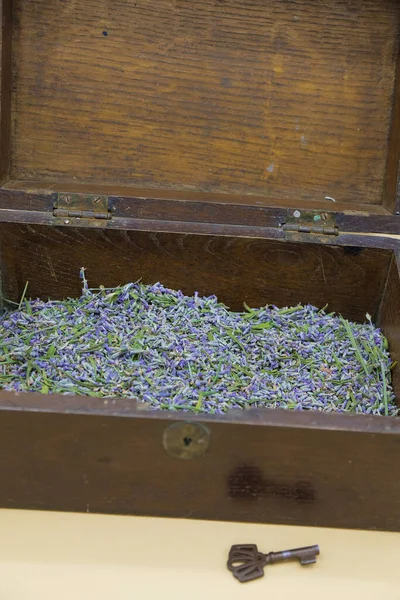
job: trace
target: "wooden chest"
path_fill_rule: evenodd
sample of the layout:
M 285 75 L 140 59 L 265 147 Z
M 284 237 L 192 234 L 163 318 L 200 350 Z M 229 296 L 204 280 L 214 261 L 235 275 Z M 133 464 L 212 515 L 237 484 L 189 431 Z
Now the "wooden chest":
M 395 0 L 113 0 L 2 0 L 1 77 L 1 152 L 0 227 L 2 299 L 18 301 L 28 280 L 31 297 L 60 298 L 80 295 L 79 268 L 85 266 L 93 284 L 116 285 L 141 278 L 190 293 L 215 294 L 233 309 L 272 303 L 283 306 L 304 302 L 325 306 L 361 322 L 368 311 L 387 336 L 394 360 L 400 360 L 400 218 L 399 213 L 400 105 L 399 58 L 400 4 Z M 265 410 L 250 410 L 209 417 L 146 411 L 141 404 L 121 399 L 104 403 L 95 398 L 0 392 L 0 507 L 164 516 L 373 529 L 400 530 L 400 420 L 396 418 Z M 394 386 L 400 402 L 400 368 L 394 371 Z

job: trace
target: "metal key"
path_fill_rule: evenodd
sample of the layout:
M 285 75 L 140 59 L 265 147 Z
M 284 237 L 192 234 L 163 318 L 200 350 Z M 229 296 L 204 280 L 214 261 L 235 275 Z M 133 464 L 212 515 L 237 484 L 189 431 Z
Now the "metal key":
M 295 559 L 299 560 L 301 565 L 307 565 L 316 563 L 316 558 L 320 553 L 319 546 L 317 545 L 300 548 L 279 552 L 271 552 L 267 554 L 259 552 L 256 544 L 242 544 L 238 545 L 233 545 L 230 550 L 227 564 L 228 568 L 233 574 L 236 579 L 244 583 L 264 576 L 264 566 Z

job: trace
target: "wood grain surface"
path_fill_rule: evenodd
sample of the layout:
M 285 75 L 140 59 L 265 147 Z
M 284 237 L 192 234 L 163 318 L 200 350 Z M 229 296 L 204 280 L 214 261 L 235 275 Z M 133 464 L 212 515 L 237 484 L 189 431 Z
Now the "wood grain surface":
M 45 181 L 49 186 L 58 182 L 91 182 L 159 188 L 259 195 L 275 202 L 286 200 L 321 201 L 328 195 L 343 203 L 383 204 L 385 181 L 385 168 L 397 55 L 400 6 L 395 0 L 322 0 L 318 2 L 275 0 L 114 0 L 89 0 L 82 2 L 59 0 L 15 0 L 13 43 L 13 109 L 12 178 Z
M 392 212 L 400 215 L 400 48 L 398 47 L 398 53 L 396 75 L 393 97 L 392 122 L 390 132 L 387 161 L 386 184 L 385 188 L 384 201 L 383 205 Z
M 136 196 L 108 196 L 109 206 L 113 218 L 106 222 L 106 228 L 171 233 L 195 233 L 213 235 L 228 235 L 238 237 L 269 238 L 284 238 L 282 226 L 287 221 L 287 208 L 264 206 L 259 196 L 239 196 L 193 192 L 184 192 L 140 190 L 135 189 Z M 336 223 L 341 234 L 331 241 L 336 245 L 344 245 L 367 246 L 372 243 L 367 234 L 384 234 L 373 238 L 372 246 L 393 248 L 397 246 L 384 245 L 384 236 L 391 236 L 400 243 L 400 217 L 389 213 L 379 206 L 369 205 L 353 205 L 351 210 L 345 210 L 345 205 L 337 203 L 335 207 Z M 24 187 L 21 182 L 13 181 L 0 189 L 0 222 L 57 225 L 53 217 L 53 209 L 59 190 L 41 190 L 40 187 L 31 189 Z M 86 188 L 86 193 L 97 194 L 107 194 L 114 192 L 110 188 L 93 185 Z M 331 212 L 332 206 L 315 203 L 314 209 Z M 76 193 L 75 186 L 64 185 L 73 190 L 63 190 Z M 349 234 L 353 240 L 348 245 L 346 238 Z M 78 193 L 83 194 L 82 186 L 78 186 Z M 128 193 L 128 188 L 123 188 L 123 192 Z M 365 212 L 366 206 L 372 210 Z M 301 208 L 297 203 L 294 208 Z
M 390 341 L 390 351 L 393 359 L 397 364 L 393 372 L 393 383 L 400 406 L 400 251 L 397 251 L 393 256 L 378 316 L 378 324 L 383 330 L 385 334 Z
M 232 309 L 243 309 L 243 300 L 252 307 L 272 303 L 283 306 L 309 302 L 319 307 L 329 303 L 329 308 L 355 320 L 364 320 L 366 312 L 376 316 L 386 280 L 392 254 L 387 250 L 295 244 L 272 240 L 258 240 L 223 237 L 163 234 L 143 232 L 106 231 L 9 224 L 0 225 L 0 238 L 3 267 L 3 291 L 6 299 L 18 300 L 28 279 L 28 295 L 34 298 L 60 298 L 79 295 L 81 290 L 79 271 L 82 266 L 87 267 L 87 276 L 92 287 L 118 285 L 142 278 L 145 283 L 161 282 L 165 285 L 188 293 L 215 294 Z
M 107 403 L 95 398 L 14 394 L 0 392 L 0 507 L 162 516 L 232 521 L 293 524 L 400 531 L 400 488 L 397 467 L 400 457 L 400 420 L 393 418 L 326 414 L 296 413 L 290 411 L 270 410 L 238 411 L 231 415 L 201 417 L 194 415 L 176 417 L 171 413 L 139 410 L 133 401 L 114 400 Z M 186 419 L 203 423 L 210 432 L 210 445 L 206 454 L 199 459 L 181 460 L 171 457 L 165 450 L 162 442 L 165 429 L 172 423 Z
M 1 19 L 0 36 L 0 182 L 3 183 L 8 177 L 10 168 L 11 148 L 11 97 L 12 75 L 12 0 L 0 0 L 0 15 Z
M 382 205 L 366 204 L 362 202 L 357 203 L 335 202 L 325 199 L 309 203 L 305 200 L 297 198 L 277 200 L 273 198 L 250 194 L 233 194 L 204 191 L 189 191 L 132 187 L 92 182 L 84 184 L 80 183 L 60 182 L 50 184 L 43 181 L 32 180 L 26 181 L 14 179 L 6 182 L 0 189 L 0 197 L 4 200 L 8 193 L 11 207 L 13 203 L 12 194 L 17 191 L 20 193 L 49 195 L 56 192 L 67 193 L 102 195 L 115 199 L 121 198 L 126 202 L 138 200 L 154 201 L 163 200 L 190 202 L 202 202 L 206 204 L 224 204 L 227 210 L 232 205 L 255 206 L 266 208 L 284 209 L 295 208 L 307 208 L 326 211 L 345 212 L 349 214 L 361 214 L 361 216 L 384 216 L 392 218 L 392 213 Z

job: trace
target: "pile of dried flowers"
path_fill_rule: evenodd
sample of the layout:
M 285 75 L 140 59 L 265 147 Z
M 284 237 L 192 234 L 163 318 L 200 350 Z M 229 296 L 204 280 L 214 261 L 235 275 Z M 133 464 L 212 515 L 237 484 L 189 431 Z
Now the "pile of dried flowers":
M 150 286 L 134 283 L 111 289 L 89 289 L 82 269 L 83 291 L 81 298 L 47 302 L 22 300 L 17 310 L 5 313 L 0 319 L 0 388 L 11 390 L 66 394 L 82 394 L 99 397 L 135 398 L 155 408 L 213 413 L 222 413 L 231 408 L 262 407 L 391 415 L 398 413 L 391 384 L 391 363 L 386 339 L 372 323 L 368 315 L 366 324 L 356 324 L 309 305 L 286 308 L 271 306 L 255 309 L 245 306 L 245 312 L 231 312 L 214 297 L 186 296 L 181 292 L 167 289 L 158 283 Z

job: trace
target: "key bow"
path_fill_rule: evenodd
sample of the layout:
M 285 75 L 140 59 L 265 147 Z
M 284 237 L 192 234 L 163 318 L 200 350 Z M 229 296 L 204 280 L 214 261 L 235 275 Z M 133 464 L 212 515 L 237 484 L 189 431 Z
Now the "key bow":
M 229 570 L 233 573 L 234 577 L 242 583 L 248 581 L 263 577 L 264 573 L 264 568 L 266 564 L 266 555 L 259 552 L 257 546 L 254 544 L 240 544 L 238 545 L 233 545 L 230 550 L 227 565 Z

